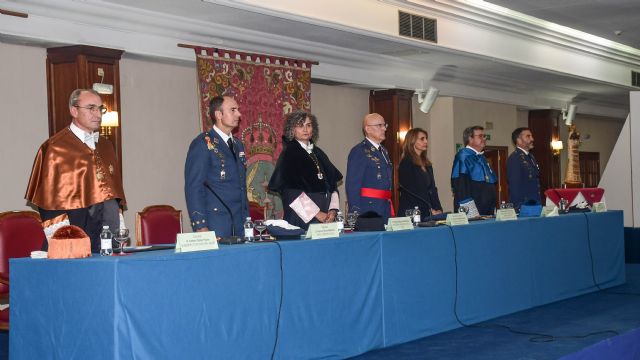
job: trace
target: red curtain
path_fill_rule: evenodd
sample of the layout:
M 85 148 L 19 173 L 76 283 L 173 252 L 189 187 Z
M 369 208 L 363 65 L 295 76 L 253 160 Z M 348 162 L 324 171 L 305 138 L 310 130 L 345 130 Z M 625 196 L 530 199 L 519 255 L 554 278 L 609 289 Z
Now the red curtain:
M 205 48 L 195 48 L 198 77 L 202 128 L 205 132 L 209 127 L 206 120 L 209 116 L 208 106 L 211 98 L 221 95 L 234 96 L 239 105 L 242 116 L 240 124 L 233 134 L 243 141 L 248 161 L 247 174 L 248 199 L 254 207 L 259 206 L 265 209 L 265 215 L 268 219 L 274 216 L 282 218 L 282 205 L 279 198 L 268 192 L 266 188 L 282 148 L 281 140 L 285 115 L 293 111 L 300 110 L 310 111 L 310 94 L 311 62 L 267 55 L 251 54 L 221 49 Z

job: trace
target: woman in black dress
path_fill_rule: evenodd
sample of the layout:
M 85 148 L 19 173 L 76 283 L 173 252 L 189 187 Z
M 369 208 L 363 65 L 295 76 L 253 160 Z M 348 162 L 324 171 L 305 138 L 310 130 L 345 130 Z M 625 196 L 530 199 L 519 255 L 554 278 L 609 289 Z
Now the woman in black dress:
M 424 130 L 420 128 L 414 128 L 407 132 L 404 143 L 402 158 L 399 165 L 399 182 L 400 188 L 399 209 L 398 216 L 404 216 L 406 210 L 418 206 L 424 219 L 428 217 L 429 212 L 433 215 L 441 214 L 442 210 L 434 178 L 432 165 L 427 157 L 428 139 L 428 133 Z
M 334 222 L 340 203 L 336 184 L 342 179 L 342 174 L 330 161 L 326 155 L 315 143 L 318 137 L 318 125 L 317 118 L 313 114 L 297 110 L 286 117 L 283 135 L 283 148 L 269 183 L 269 190 L 279 193 L 282 199 L 284 211 L 284 219 L 291 224 L 306 229 L 312 223 Z

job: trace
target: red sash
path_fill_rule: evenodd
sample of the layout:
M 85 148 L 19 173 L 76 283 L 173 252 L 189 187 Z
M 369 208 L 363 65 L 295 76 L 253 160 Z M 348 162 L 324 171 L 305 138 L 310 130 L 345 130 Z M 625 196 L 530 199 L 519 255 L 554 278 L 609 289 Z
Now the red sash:
M 393 205 L 391 201 L 391 190 L 385 190 L 369 188 L 361 188 L 360 195 L 364 197 L 367 197 L 381 199 L 389 201 L 390 207 L 390 211 L 391 217 L 395 217 L 395 213 Z

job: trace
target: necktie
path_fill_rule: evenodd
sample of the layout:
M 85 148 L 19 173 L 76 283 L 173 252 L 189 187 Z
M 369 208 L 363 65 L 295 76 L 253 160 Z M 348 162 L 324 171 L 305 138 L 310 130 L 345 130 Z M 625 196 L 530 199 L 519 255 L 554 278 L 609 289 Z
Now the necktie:
M 232 154 L 235 160 L 235 152 L 234 145 L 233 141 L 231 137 L 229 137 L 227 141 L 227 143 Z
M 380 152 L 383 158 L 387 164 L 389 164 L 389 160 L 385 154 L 385 153 L 384 149 L 382 145 L 380 145 L 378 149 Z
M 99 133 L 98 132 L 95 132 L 91 133 L 84 133 L 84 143 L 93 150 L 95 150 L 95 145 L 98 141 L 99 137 Z

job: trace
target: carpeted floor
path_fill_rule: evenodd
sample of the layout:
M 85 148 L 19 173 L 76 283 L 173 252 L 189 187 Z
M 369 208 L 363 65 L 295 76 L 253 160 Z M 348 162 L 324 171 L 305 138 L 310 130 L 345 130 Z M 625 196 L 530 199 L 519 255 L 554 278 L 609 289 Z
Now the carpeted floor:
M 557 359 L 580 350 L 602 340 L 640 327 L 640 264 L 627 264 L 627 283 L 621 286 L 508 315 L 478 324 L 481 327 L 471 327 L 461 328 L 388 348 L 375 350 L 353 358 L 359 360 L 458 359 L 489 359 L 493 360 L 510 359 Z M 516 334 L 496 324 L 508 326 L 517 331 L 550 335 L 554 337 Z

